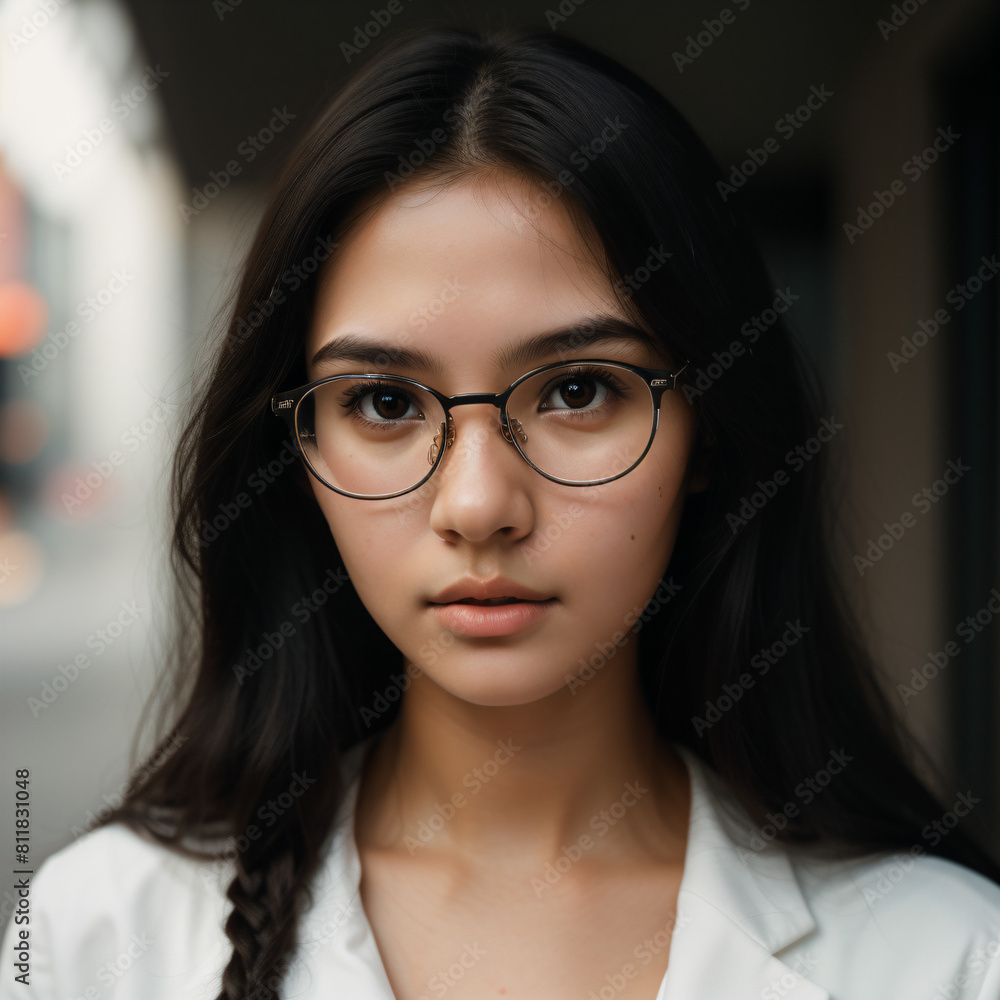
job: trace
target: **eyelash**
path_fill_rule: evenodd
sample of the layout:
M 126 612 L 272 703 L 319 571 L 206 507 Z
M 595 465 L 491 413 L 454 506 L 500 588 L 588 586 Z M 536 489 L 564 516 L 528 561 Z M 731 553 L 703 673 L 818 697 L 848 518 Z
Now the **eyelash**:
M 574 377 L 592 378 L 604 382 L 608 390 L 618 398 L 624 398 L 628 390 L 616 375 L 607 369 L 600 368 L 593 366 L 585 366 L 566 373 L 552 380 L 546 384 L 543 393 L 543 398 L 547 396 L 555 386 Z
M 372 393 L 385 390 L 399 392 L 409 397 L 404 388 L 398 384 L 387 381 L 372 380 L 358 383 L 345 390 L 345 399 L 340 405 L 368 428 L 387 429 L 400 421 L 386 421 L 375 423 L 362 416 L 358 411 L 362 399 Z M 610 394 L 620 399 L 625 397 L 627 390 L 621 381 L 608 369 L 591 366 L 585 366 L 559 375 L 545 385 L 542 395 L 546 398 L 555 386 L 573 377 L 593 378 L 603 381 Z M 566 412 L 586 412 L 570 410 Z
M 374 380 L 368 380 L 355 384 L 345 391 L 345 401 L 341 403 L 342 407 L 357 420 L 368 428 L 384 431 L 400 421 L 373 422 L 364 417 L 359 411 L 361 400 L 366 396 L 379 391 L 393 391 L 406 395 L 406 390 L 397 384 Z

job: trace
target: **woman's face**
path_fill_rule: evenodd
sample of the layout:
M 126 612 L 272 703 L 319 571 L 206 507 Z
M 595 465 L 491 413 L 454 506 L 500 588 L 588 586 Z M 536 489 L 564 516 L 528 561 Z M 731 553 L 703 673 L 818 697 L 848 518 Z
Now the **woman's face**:
M 609 671 L 634 656 L 630 629 L 667 569 L 687 490 L 704 488 L 702 474 L 686 476 L 694 432 L 694 413 L 679 391 L 666 391 L 653 444 L 640 465 L 622 478 L 593 488 L 552 483 L 530 467 L 500 432 L 499 411 L 489 404 L 466 404 L 451 411 L 457 437 L 429 482 L 409 495 L 377 501 L 344 497 L 309 477 L 355 589 L 374 619 L 407 660 L 456 697 L 478 705 L 518 705 L 546 697 L 571 682 L 595 656 L 606 656 Z M 447 394 L 503 391 L 520 374 L 549 362 L 593 357 L 676 371 L 676 362 L 637 340 L 611 339 L 589 344 L 567 342 L 549 356 L 495 367 L 494 357 L 533 336 L 606 315 L 628 321 L 587 247 L 560 203 L 510 174 L 502 189 L 496 180 L 464 178 L 443 188 L 413 181 L 398 188 L 341 246 L 320 277 L 314 319 L 306 344 L 309 380 L 342 373 L 382 372 L 410 376 Z M 500 575 L 551 600 L 531 620 L 514 629 L 468 626 L 430 603 L 441 591 L 467 577 L 486 582 Z M 416 349 L 434 358 L 434 370 L 347 360 L 310 361 L 321 347 L 346 336 L 392 348 Z M 465 608 L 458 616 L 497 616 Z

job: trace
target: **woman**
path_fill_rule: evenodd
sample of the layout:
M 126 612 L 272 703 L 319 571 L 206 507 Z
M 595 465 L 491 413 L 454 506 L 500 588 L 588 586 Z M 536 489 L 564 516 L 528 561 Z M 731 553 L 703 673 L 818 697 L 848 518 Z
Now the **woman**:
M 613 61 L 560 35 L 438 28 L 399 35 L 343 89 L 293 155 L 275 189 L 244 268 L 230 322 L 177 453 L 175 554 L 195 633 L 179 650 L 169 752 L 104 824 L 46 862 L 36 878 L 33 985 L 3 995 L 59 997 L 114 984 L 117 997 L 450 997 L 925 997 L 1000 998 L 1000 871 L 957 821 L 975 802 L 939 803 L 922 783 L 840 591 L 828 549 L 827 443 L 841 427 L 781 319 L 752 338 L 739 332 L 775 295 L 751 240 L 715 192 L 719 171 L 692 130 L 657 92 Z

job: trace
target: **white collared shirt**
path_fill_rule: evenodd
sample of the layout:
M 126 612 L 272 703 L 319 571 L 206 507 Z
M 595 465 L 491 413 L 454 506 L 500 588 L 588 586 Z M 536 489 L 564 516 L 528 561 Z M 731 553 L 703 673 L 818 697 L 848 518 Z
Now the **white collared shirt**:
M 684 746 L 673 744 L 689 768 L 692 797 L 688 841 L 668 967 L 655 1000 L 1000 1000 L 1000 887 L 969 869 L 938 857 L 883 853 L 858 860 L 829 862 L 756 831 L 718 774 Z M 213 1000 L 232 949 L 222 927 L 232 906 L 224 896 L 231 868 L 182 858 L 117 824 L 91 831 L 46 860 L 30 881 L 30 985 L 17 982 L 16 924 L 8 924 L 0 957 L 0 1000 L 96 1000 L 109 995 L 121 1000 Z M 362 755 L 373 736 L 346 755 L 350 788 L 336 819 L 314 893 L 315 905 L 300 918 L 300 945 L 282 988 L 283 998 L 394 1000 L 388 979 L 359 895 L 360 862 L 352 827 Z M 624 969 L 609 969 L 606 981 L 595 984 L 594 995 L 618 997 L 631 975 Z M 655 939 L 636 949 L 634 967 L 651 960 Z

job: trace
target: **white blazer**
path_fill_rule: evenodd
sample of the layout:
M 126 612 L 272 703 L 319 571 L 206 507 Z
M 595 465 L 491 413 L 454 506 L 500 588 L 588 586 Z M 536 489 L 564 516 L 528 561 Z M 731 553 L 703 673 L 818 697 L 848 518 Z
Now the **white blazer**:
M 829 862 L 761 837 L 715 771 L 689 750 L 674 743 L 690 770 L 692 795 L 689 836 L 668 968 L 655 1000 L 1000 1000 L 1000 887 L 964 866 L 935 857 L 884 853 L 856 861 Z M 30 879 L 29 985 L 17 981 L 17 924 L 8 924 L 0 958 L 0 999 L 5 1000 L 170 1000 L 215 998 L 232 949 L 221 928 L 231 906 L 225 898 L 229 867 L 183 859 L 118 825 L 93 830 L 47 859 Z M 341 807 L 316 884 L 315 906 L 302 917 L 299 949 L 285 981 L 282 997 L 355 1000 L 394 1000 L 359 894 L 360 862 L 353 834 L 353 813 L 359 785 L 358 767 L 368 739 L 348 754 L 350 792 Z M 622 967 L 594 985 L 594 996 L 619 998 L 631 971 Z M 650 962 L 656 939 L 636 948 L 634 966 Z M 444 996 L 447 986 L 431 982 L 427 996 Z

